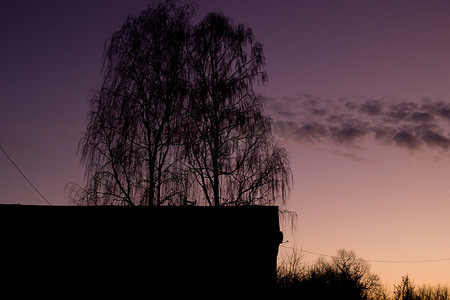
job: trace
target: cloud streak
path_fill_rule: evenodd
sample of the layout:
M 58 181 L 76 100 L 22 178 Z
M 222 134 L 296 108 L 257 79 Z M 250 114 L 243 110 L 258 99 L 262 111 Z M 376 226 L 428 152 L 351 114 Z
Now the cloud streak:
M 335 100 L 324 99 L 304 94 L 295 98 L 289 97 L 278 99 L 269 99 L 266 104 L 266 108 L 274 120 L 274 132 L 284 139 L 296 141 L 301 143 L 326 142 L 342 145 L 357 146 L 363 139 L 372 138 L 383 145 L 393 145 L 411 150 L 416 150 L 427 147 L 446 151 L 450 149 L 450 103 L 428 100 L 417 102 L 404 100 L 383 98 L 379 99 L 357 99 L 343 98 Z

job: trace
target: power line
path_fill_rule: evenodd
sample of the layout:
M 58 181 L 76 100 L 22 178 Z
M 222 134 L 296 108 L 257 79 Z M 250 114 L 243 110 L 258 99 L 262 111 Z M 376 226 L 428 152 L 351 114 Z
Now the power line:
M 48 205 L 52 206 L 52 205 L 42 194 L 33 184 L 21 170 L 15 163 L 5 150 L 0 145 L 0 149 L 5 155 L 17 170 L 25 179 L 33 188 L 42 198 Z
M 442 262 L 446 261 L 450 261 L 450 258 L 440 258 L 436 259 L 432 259 L 414 260 L 377 260 L 363 259 L 367 262 L 376 263 L 433 263 Z M 294 247 L 289 247 L 281 244 L 280 247 L 281 247 L 295 251 L 302 252 L 314 255 L 328 257 L 333 258 L 337 258 L 337 256 L 319 253 L 311 251 L 300 249 L 298 249 Z

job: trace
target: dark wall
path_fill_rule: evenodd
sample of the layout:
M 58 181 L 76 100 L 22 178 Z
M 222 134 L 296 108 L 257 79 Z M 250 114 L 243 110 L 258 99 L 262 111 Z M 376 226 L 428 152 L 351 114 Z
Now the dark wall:
M 57 207 L 0 205 L 0 227 L 3 265 L 2 272 L 12 282 L 35 283 L 81 290 L 95 289 L 108 291 L 132 289 L 150 292 L 156 289 L 201 289 L 205 287 L 219 289 L 241 288 L 242 287 L 260 289 L 274 286 L 276 277 L 276 259 L 280 237 L 277 207 L 160 207 L 156 208 L 140 207 Z

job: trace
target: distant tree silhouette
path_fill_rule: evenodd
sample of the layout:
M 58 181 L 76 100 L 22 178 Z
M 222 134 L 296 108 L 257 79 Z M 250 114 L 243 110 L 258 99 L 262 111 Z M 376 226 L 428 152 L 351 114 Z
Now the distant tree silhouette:
M 407 275 L 402 277 L 402 282 L 398 285 L 394 285 L 394 300 L 446 300 L 450 299 L 450 289 L 446 286 L 437 285 L 435 286 L 424 285 L 420 286 L 415 286 L 409 276 Z
M 371 299 L 388 299 L 387 295 L 381 286 L 380 280 L 378 276 L 370 272 L 370 267 L 367 262 L 360 258 L 358 259 L 353 251 L 342 249 L 329 261 L 322 257 L 317 260 L 314 264 L 308 267 L 302 266 L 301 261 L 301 256 L 294 254 L 278 268 L 278 279 L 280 288 L 286 289 L 296 293 L 306 299 L 362 299 L 366 300 Z M 294 263 L 293 267 L 288 265 Z
M 191 27 L 190 21 L 195 9 L 192 5 L 177 6 L 176 1 L 169 0 L 157 5 L 151 5 L 137 16 L 129 16 L 119 31 L 115 32 L 105 45 L 102 87 L 91 98 L 87 129 L 79 144 L 81 162 L 85 169 L 86 186 L 69 183 L 66 188 L 72 201 L 81 205 L 236 205 L 269 204 L 286 201 L 291 182 L 291 175 L 286 151 L 273 143 L 270 119 L 262 114 L 263 103 L 253 90 L 253 84 L 266 81 L 262 46 L 255 41 L 251 29 L 241 25 L 235 26 L 230 19 L 220 14 L 208 14 L 199 25 Z
M 430 286 L 423 285 L 419 287 L 418 286 L 416 293 L 416 295 L 417 299 L 430 300 L 446 300 L 450 299 L 450 291 L 448 287 L 449 286 L 444 285 L 444 286 L 440 285 Z
M 306 279 L 308 272 L 308 268 L 303 261 L 303 256 L 300 251 L 293 247 L 293 251 L 288 255 L 279 255 L 280 261 L 277 266 L 277 281 L 278 287 L 283 288 L 287 288 L 294 289 L 301 286 L 302 282 Z
M 404 276 L 403 278 L 402 276 L 402 283 L 398 285 L 394 285 L 394 299 L 397 300 L 411 300 L 422 299 L 417 297 L 415 292 L 415 288 L 412 283 L 408 276 Z
M 356 299 L 370 299 L 372 294 L 380 289 L 380 279 L 377 275 L 370 272 L 370 265 L 361 258 L 357 257 L 354 251 L 350 251 L 343 249 L 337 251 L 337 256 L 332 258 L 332 269 L 337 275 L 337 280 L 338 284 L 343 286 L 347 290 L 349 294 L 355 295 Z M 359 295 L 359 298 L 356 296 Z

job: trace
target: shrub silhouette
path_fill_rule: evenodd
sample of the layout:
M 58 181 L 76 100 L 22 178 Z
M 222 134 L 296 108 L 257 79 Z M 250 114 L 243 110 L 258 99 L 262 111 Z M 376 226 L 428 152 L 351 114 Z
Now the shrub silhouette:
M 320 257 L 313 265 L 306 267 L 301 265 L 301 256 L 294 251 L 291 257 L 281 263 L 278 269 L 278 286 L 287 291 L 297 293 L 307 299 L 387 299 L 387 295 L 382 288 L 380 278 L 376 275 L 370 272 L 370 265 L 362 259 L 356 256 L 355 252 L 342 249 L 330 260 Z
M 300 251 L 294 248 L 291 254 L 280 259 L 277 270 L 277 285 L 280 292 L 289 296 L 301 297 L 301 299 L 362 299 L 366 300 L 377 299 L 384 300 L 388 299 L 399 300 L 450 300 L 450 291 L 447 285 L 438 285 L 432 286 L 428 285 L 416 286 L 414 284 L 408 275 L 402 277 L 401 283 L 394 286 L 393 293 L 388 291 L 381 284 L 380 278 L 376 275 L 370 272 L 370 267 L 368 263 L 361 258 L 357 258 L 354 252 L 343 249 L 339 250 L 336 255 L 328 259 L 321 257 L 312 265 L 308 265 L 303 262 L 303 258 Z

